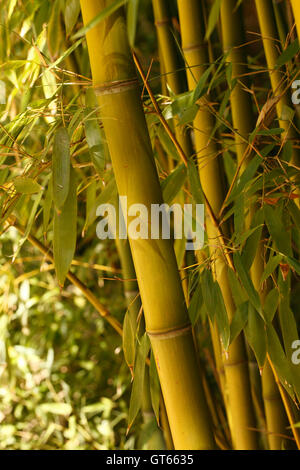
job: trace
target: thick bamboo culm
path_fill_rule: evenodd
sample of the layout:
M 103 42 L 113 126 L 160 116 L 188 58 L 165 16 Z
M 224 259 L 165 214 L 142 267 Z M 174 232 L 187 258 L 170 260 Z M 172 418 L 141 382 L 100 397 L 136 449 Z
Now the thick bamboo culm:
M 299 39 L 300 37 L 300 4 L 299 0 L 291 0 L 291 3 L 294 16 L 297 29 L 298 37 Z
M 205 400 L 198 367 L 191 329 L 173 248 L 171 240 L 129 239 L 145 316 L 147 330 L 155 358 L 175 448 L 180 449 L 211 449 L 215 447 L 210 417 Z M 128 207 L 135 203 L 144 204 L 150 213 L 151 204 L 162 204 L 162 194 L 152 153 L 151 145 L 140 96 L 140 92 L 127 38 L 123 9 L 119 9 L 88 32 L 87 39 L 94 87 L 97 94 L 107 141 L 112 161 L 119 194 L 127 197 Z M 87 24 L 106 7 L 114 2 L 102 0 L 80 0 L 84 23 Z
M 164 0 L 152 0 L 155 23 L 157 33 L 160 55 L 163 62 L 162 67 L 161 67 L 164 73 L 163 82 L 165 81 L 168 85 L 173 93 L 177 95 L 185 91 L 184 82 L 184 71 L 179 69 L 182 67 L 179 58 L 179 53 L 172 28 L 172 24 L 170 16 L 168 3 Z M 186 155 L 188 156 L 192 154 L 192 147 L 190 137 L 185 127 L 179 124 L 178 118 L 173 118 L 176 138 Z
M 242 5 L 237 9 L 235 0 L 223 0 L 221 3 L 221 13 L 222 39 L 224 52 L 230 51 L 228 58 L 228 62 L 232 63 L 232 78 L 237 78 L 238 81 L 231 95 L 231 105 L 233 126 L 236 131 L 237 150 L 238 162 L 245 161 L 241 167 L 245 169 L 247 162 L 245 157 L 249 148 L 247 142 L 250 134 L 253 130 L 255 126 L 255 122 L 250 93 L 246 91 L 245 75 L 247 74 L 247 57 L 245 49 L 245 43 L 242 10 Z M 266 418 L 269 446 L 272 450 L 281 449 L 281 444 L 282 438 L 276 436 L 286 433 L 287 421 L 282 418 L 285 414 L 280 395 L 273 375 L 268 362 L 262 372 L 263 375 L 262 380 L 264 404 L 266 412 Z M 253 263 L 251 267 L 251 274 L 253 282 L 257 290 L 260 291 L 260 280 L 264 271 L 262 251 L 264 246 L 260 243 Z M 250 207 L 250 213 L 246 218 L 246 224 L 249 229 L 251 221 L 256 209 L 255 207 Z M 264 292 L 260 292 L 261 301 L 264 297 Z M 272 392 L 272 400 L 270 398 L 271 390 Z
M 284 82 L 284 76 L 277 65 L 277 60 L 280 55 L 279 48 L 280 44 L 278 37 L 272 2 L 272 0 L 255 0 L 255 1 L 264 50 L 269 72 L 271 84 L 274 95 L 280 97 L 276 107 L 280 127 L 286 131 L 281 135 L 285 141 L 287 139 L 292 141 L 297 138 L 297 134 L 292 124 L 288 121 L 282 119 L 283 116 L 284 106 L 290 106 L 291 102 L 289 97 L 289 93 L 286 89 L 288 84 Z M 299 151 L 294 148 L 292 160 L 294 164 L 299 164 Z
M 252 401 L 248 366 L 244 342 L 241 334 L 231 345 L 228 352 L 223 358 L 225 368 L 226 386 L 226 393 L 229 405 L 228 413 L 233 443 L 236 449 L 258 449 L 257 434 L 253 429 L 255 425 L 255 418 Z M 214 140 L 210 139 L 214 124 L 214 118 L 204 98 L 199 101 L 200 108 L 194 122 L 195 141 L 199 172 L 202 188 L 215 214 L 218 214 L 222 206 L 224 198 L 224 189 L 218 155 L 218 148 Z M 203 17 L 200 2 L 196 0 L 178 0 L 178 4 L 182 39 L 182 46 L 189 71 L 188 76 L 189 88 L 194 89 L 196 82 L 207 68 L 208 59 L 207 46 L 204 42 Z M 215 259 L 215 276 L 221 288 L 230 322 L 232 320 L 235 310 L 227 274 L 227 268 L 218 239 L 218 234 L 208 219 L 206 227 L 210 245 L 210 253 Z M 223 225 L 223 232 L 228 235 L 228 229 Z

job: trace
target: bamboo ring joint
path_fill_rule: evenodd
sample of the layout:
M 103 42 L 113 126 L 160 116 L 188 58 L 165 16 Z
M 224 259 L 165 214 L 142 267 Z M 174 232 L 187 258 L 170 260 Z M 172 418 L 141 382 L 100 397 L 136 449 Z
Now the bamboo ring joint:
M 120 80 L 108 82 L 101 85 L 97 85 L 93 87 L 95 92 L 96 96 L 99 96 L 109 94 L 120 93 L 137 87 L 139 83 L 137 79 L 133 79 L 129 80 Z

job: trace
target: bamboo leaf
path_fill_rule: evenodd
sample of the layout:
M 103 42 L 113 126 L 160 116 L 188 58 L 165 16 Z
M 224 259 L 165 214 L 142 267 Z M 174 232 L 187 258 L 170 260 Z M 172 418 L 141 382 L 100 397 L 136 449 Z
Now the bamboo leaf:
M 231 289 L 232 294 L 235 304 L 237 307 L 244 303 L 247 299 L 247 297 L 234 271 L 230 268 L 227 269 L 229 282 Z
M 268 345 L 268 352 L 270 356 L 271 361 L 275 369 L 282 384 L 293 399 L 294 398 L 294 394 L 292 386 L 293 381 L 290 367 L 290 363 L 286 356 L 284 352 L 277 334 L 272 324 L 268 323 L 266 328 Z
M 55 55 L 58 51 L 59 47 L 59 43 L 62 37 L 61 33 L 60 14 L 60 2 L 59 0 L 55 0 L 54 6 L 53 6 L 50 18 L 48 25 L 48 41 L 50 50 L 52 55 Z
M 186 178 L 186 167 L 182 164 L 176 168 L 162 183 L 163 198 L 166 204 L 170 204 L 178 194 Z
M 78 0 L 66 0 L 64 15 L 67 36 L 69 36 L 73 29 L 78 19 L 80 12 L 80 1 Z
M 203 303 L 202 291 L 200 282 L 197 286 L 197 287 L 194 293 L 190 302 L 188 310 L 190 319 L 193 326 L 194 326 L 198 318 L 200 313 L 200 309 Z
M 267 351 L 267 339 L 265 329 L 265 324 L 262 318 L 257 312 L 253 306 L 254 305 L 249 304 L 248 315 L 248 322 L 245 328 L 245 332 L 247 340 L 253 351 L 256 357 L 259 367 L 262 368 L 265 362 Z
M 156 418 L 157 423 L 159 424 L 160 420 L 159 412 L 160 398 L 161 393 L 160 390 L 160 386 L 159 379 L 155 362 L 154 356 L 152 351 L 151 350 L 150 364 L 150 368 L 149 372 L 150 376 L 150 391 L 152 407 Z
M 31 178 L 29 177 L 22 176 L 15 178 L 13 182 L 15 188 L 18 193 L 27 194 L 32 194 L 40 192 L 42 189 L 41 185 Z
M 127 26 L 129 42 L 131 47 L 133 47 L 135 42 L 136 31 L 138 14 L 139 0 L 128 0 L 127 15 Z
M 93 117 L 85 120 L 84 124 L 85 128 L 86 137 L 92 161 L 96 170 L 97 170 L 100 175 L 102 175 L 105 168 L 106 163 L 105 152 L 105 147 L 104 134 L 99 125 L 97 121 L 97 116 Z
M 268 278 L 274 271 L 282 260 L 282 256 L 281 255 L 271 256 L 264 270 L 261 280 L 261 285 L 262 285 L 264 281 L 268 279 Z
M 219 17 L 220 10 L 221 4 L 221 0 L 214 0 L 214 2 L 210 11 L 208 19 L 208 23 L 206 32 L 205 39 L 208 40 L 214 29 L 218 21 Z
M 263 310 L 264 308 L 264 312 L 266 319 L 266 321 L 271 322 L 272 322 L 273 319 L 277 309 L 279 300 L 279 293 L 277 288 L 273 288 L 267 295 L 265 300 Z
M 53 200 L 52 187 L 52 178 L 50 178 L 47 189 L 43 205 L 43 228 L 44 236 L 47 232 L 48 227 L 49 223 L 51 210 Z
M 299 40 L 297 39 L 290 44 L 278 58 L 276 62 L 277 66 L 280 67 L 287 63 L 291 61 L 296 54 L 300 51 Z
M 278 250 L 282 253 L 288 256 L 291 254 L 291 249 L 290 238 L 282 219 L 283 217 L 283 213 L 280 207 L 276 207 L 274 210 L 270 205 L 265 205 L 264 208 L 265 218 L 268 229 L 276 245 Z
M 202 287 L 202 292 L 204 301 L 209 317 L 211 321 L 216 320 L 224 349 L 227 350 L 230 340 L 230 327 L 226 310 L 221 290 L 217 282 L 214 282 L 212 275 L 210 271 L 205 271 L 202 277 L 203 286 Z
M 128 429 L 130 429 L 141 407 L 142 401 L 142 392 L 144 385 L 145 366 L 146 360 L 150 347 L 149 338 L 145 332 L 141 339 L 140 344 L 137 345 L 137 350 L 135 363 L 134 368 L 134 377 L 131 395 L 130 400 L 129 412 L 128 417 Z
M 239 305 L 237 308 L 232 321 L 230 325 L 230 344 L 235 340 L 244 328 L 246 324 L 248 319 L 248 316 L 249 302 L 247 301 Z
M 76 175 L 74 170 L 72 169 L 70 176 L 69 192 L 66 200 L 59 213 L 55 210 L 54 219 L 54 230 L 53 243 L 54 261 L 57 278 L 60 286 L 64 286 L 65 279 L 71 265 L 75 253 L 77 233 L 77 194 Z
M 196 103 L 200 97 L 204 94 L 205 86 L 209 77 L 209 76 L 214 68 L 214 64 L 211 64 L 207 69 L 201 76 L 201 77 L 196 86 L 191 96 L 191 105 Z
M 262 313 L 260 299 L 258 294 L 254 287 L 249 275 L 244 266 L 240 254 L 236 252 L 233 256 L 234 260 L 234 263 L 242 284 L 244 288 L 248 295 L 250 301 L 254 307 L 260 314 L 262 317 Z
M 83 232 L 84 233 L 93 222 L 95 220 L 96 216 L 96 193 L 97 185 L 95 180 L 93 180 L 89 185 L 86 192 L 86 217 Z
M 136 342 L 136 330 L 135 325 L 132 324 L 132 318 L 129 310 L 127 310 L 124 318 L 123 327 L 123 333 L 122 340 L 124 356 L 128 366 L 132 371 L 134 364 L 135 354 L 136 346 L 135 348 Z
M 56 208 L 59 209 L 63 206 L 67 198 L 69 190 L 70 174 L 70 144 L 68 132 L 66 128 L 62 127 L 57 130 L 55 134 L 53 147 L 52 166 L 52 171 L 53 177 L 52 181 L 53 187 L 53 198 Z

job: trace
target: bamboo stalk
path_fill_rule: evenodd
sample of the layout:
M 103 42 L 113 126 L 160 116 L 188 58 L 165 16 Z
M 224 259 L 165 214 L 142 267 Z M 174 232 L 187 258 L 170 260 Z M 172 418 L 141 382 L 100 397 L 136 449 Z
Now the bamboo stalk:
M 294 16 L 296 24 L 298 36 L 300 39 L 300 5 L 299 0 L 291 0 L 291 3 Z
M 255 425 L 255 420 L 252 402 L 248 366 L 245 348 L 241 334 L 230 346 L 228 352 L 223 358 L 225 370 L 227 403 L 228 411 L 233 443 L 236 449 L 257 449 L 257 436 L 253 429 Z M 211 139 L 211 134 L 214 127 L 214 119 L 204 98 L 199 103 L 200 108 L 194 122 L 195 140 L 200 179 L 203 191 L 214 213 L 218 214 L 222 206 L 224 198 L 224 190 L 219 159 L 217 159 L 218 149 L 215 141 Z M 204 42 L 203 17 L 200 3 L 196 0 L 178 0 L 178 4 L 182 38 L 182 46 L 189 69 L 188 78 L 189 88 L 194 90 L 195 80 L 199 80 L 208 63 L 207 46 Z M 218 234 L 208 218 L 206 227 L 210 245 L 210 252 L 215 261 L 215 276 L 221 288 L 229 319 L 231 321 L 235 312 L 235 308 L 230 289 L 227 273 L 227 268 L 218 239 Z M 228 227 L 222 227 L 224 232 L 228 237 L 229 233 Z
M 208 412 L 197 364 L 191 329 L 171 240 L 129 239 L 144 311 L 147 330 L 155 358 L 175 448 L 186 449 L 210 449 L 215 447 L 211 425 L 211 419 Z M 119 195 L 127 196 L 128 206 L 137 203 L 144 204 L 150 213 L 150 206 L 154 203 L 162 204 L 162 195 L 152 153 L 151 145 L 141 102 L 136 76 L 126 33 L 123 11 L 120 9 L 86 33 L 94 86 L 97 93 L 105 131 L 116 179 Z M 98 0 L 81 0 L 81 7 L 85 25 L 94 18 L 112 1 Z
M 225 53 L 229 53 L 228 58 L 228 62 L 232 67 L 232 79 L 238 80 L 231 93 L 230 99 L 233 125 L 237 131 L 235 135 L 236 144 L 236 148 L 239 164 L 243 159 L 244 155 L 248 148 L 247 142 L 249 138 L 249 134 L 253 131 L 255 124 L 254 115 L 252 110 L 251 95 L 247 88 L 248 84 L 245 76 L 247 72 L 247 67 L 245 49 L 245 42 L 241 7 L 237 8 L 235 0 L 222 0 L 221 5 L 221 24 L 223 49 Z M 246 165 L 246 159 L 243 164 Z
M 297 138 L 297 134 L 291 122 L 282 119 L 285 106 L 290 106 L 291 102 L 290 98 L 284 86 L 284 76 L 277 65 L 277 60 L 280 55 L 280 44 L 278 37 L 272 2 L 272 0 L 255 0 L 260 29 L 262 36 L 263 45 L 266 59 L 272 88 L 274 95 L 280 97 L 276 107 L 280 127 L 286 131 L 281 135 L 284 143 L 287 139 L 292 141 Z M 299 164 L 299 151 L 295 148 L 293 148 L 292 162 L 295 164 Z
M 164 0 L 152 0 L 156 28 L 157 32 L 160 54 L 163 61 L 163 70 L 166 75 L 165 75 L 164 79 L 171 90 L 176 95 L 185 91 L 184 78 L 184 71 L 179 69 L 182 67 L 180 62 L 180 58 L 173 32 L 168 3 Z M 192 147 L 189 134 L 186 128 L 180 125 L 177 118 L 174 118 L 175 134 L 178 142 L 188 156 L 192 154 Z

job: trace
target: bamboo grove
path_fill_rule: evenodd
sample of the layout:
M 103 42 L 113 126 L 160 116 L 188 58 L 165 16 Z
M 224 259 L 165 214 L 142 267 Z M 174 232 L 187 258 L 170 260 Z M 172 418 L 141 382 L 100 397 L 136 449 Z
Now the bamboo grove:
M 300 342 L 299 338 L 300 252 L 299 167 L 300 82 L 299 67 L 300 2 L 296 0 L 75 0 L 33 1 L 1 0 L 0 25 L 0 260 L 0 388 L 18 399 L 3 398 L 0 408 L 0 448 L 31 448 L 17 429 L 38 426 L 36 448 L 281 450 L 300 449 Z M 152 215 L 152 205 L 204 204 L 204 237 L 202 247 L 186 251 L 188 234 L 177 238 L 171 221 L 171 237 L 157 237 L 111 236 L 100 242 L 96 234 L 100 204 L 113 205 L 120 226 L 122 221 L 119 197 L 126 197 L 128 206 L 142 204 Z M 60 372 L 68 369 L 77 400 L 56 392 L 49 371 L 42 379 L 37 405 L 27 406 L 25 390 L 16 355 L 39 347 L 43 356 L 54 350 L 53 367 L 64 356 L 67 366 L 57 365 L 56 388 L 69 389 Z M 58 324 L 63 321 L 65 308 L 70 311 L 64 337 L 74 338 L 69 351 L 77 351 L 75 342 L 92 335 L 93 353 L 89 353 L 88 339 L 84 339 L 81 361 L 64 351 L 63 333 L 58 347 Z M 39 310 L 56 314 L 50 323 L 39 319 Z M 88 377 L 87 388 L 80 392 L 80 377 Z M 56 300 L 43 300 L 45 288 Z M 113 220 L 108 220 L 108 234 L 114 233 Z M 95 327 L 95 314 L 102 333 Z

